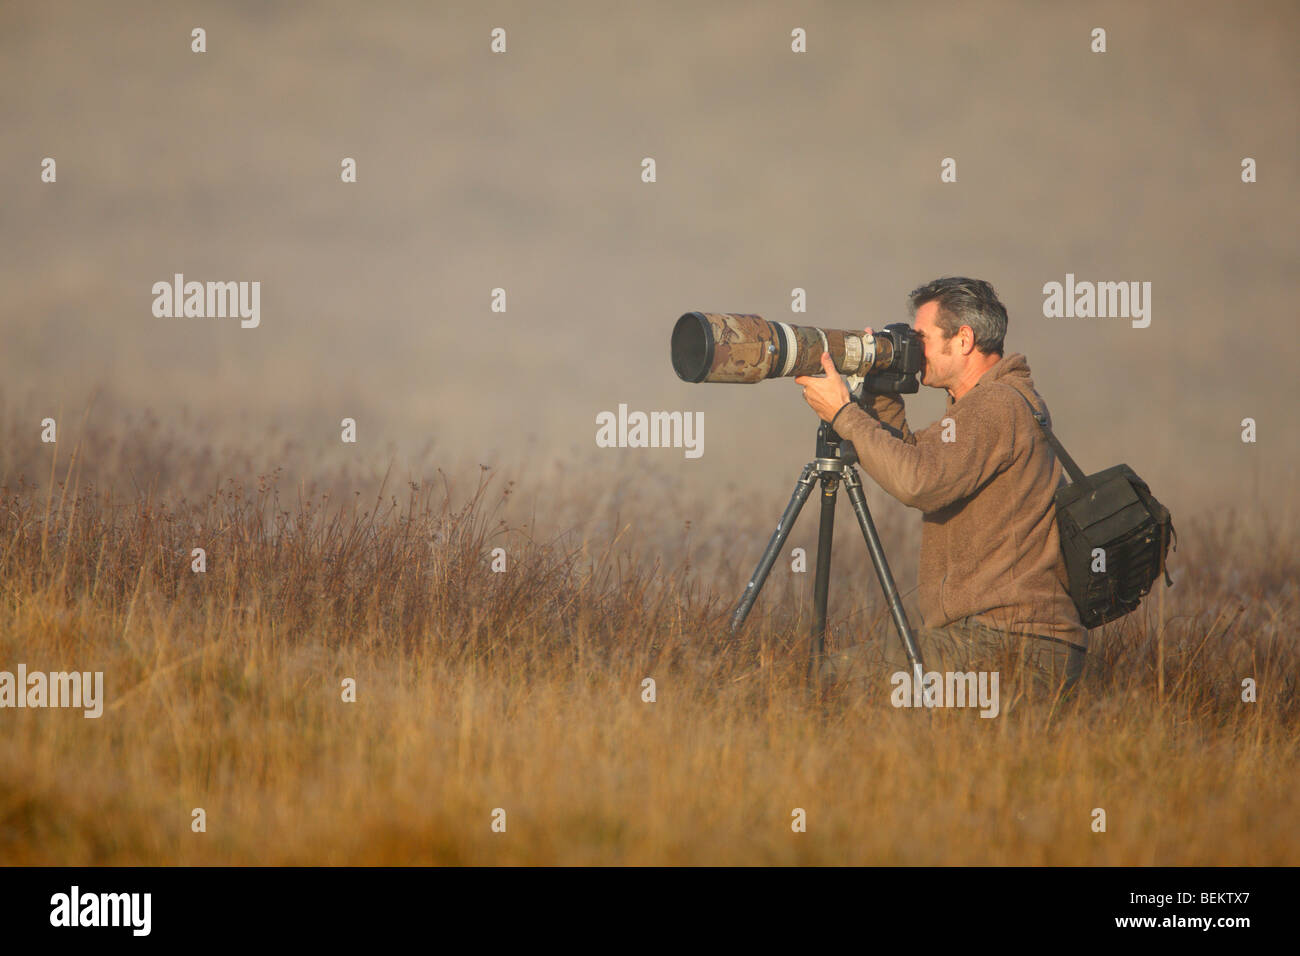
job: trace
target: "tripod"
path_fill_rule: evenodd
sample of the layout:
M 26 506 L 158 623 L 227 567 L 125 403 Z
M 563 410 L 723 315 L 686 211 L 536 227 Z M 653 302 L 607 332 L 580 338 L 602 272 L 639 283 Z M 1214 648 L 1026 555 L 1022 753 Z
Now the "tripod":
M 732 616 L 731 630 L 733 634 L 740 628 L 749 613 L 817 479 L 822 483 L 821 508 L 814 590 L 814 620 L 810 637 L 809 678 L 816 681 L 823 661 L 835 506 L 839 481 L 843 481 L 866 542 L 875 570 L 912 669 L 916 687 L 924 686 L 922 660 L 867 504 L 856 466 L 858 458 L 851 442 L 844 441 L 827 422 L 822 422 L 817 430 L 815 459 L 804 466 L 791 498 Z

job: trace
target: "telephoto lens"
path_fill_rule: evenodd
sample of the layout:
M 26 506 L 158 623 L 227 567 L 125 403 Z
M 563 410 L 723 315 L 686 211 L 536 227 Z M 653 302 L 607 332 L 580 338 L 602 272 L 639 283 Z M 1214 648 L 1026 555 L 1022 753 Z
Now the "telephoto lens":
M 821 353 L 828 352 L 838 372 L 848 376 L 864 376 L 889 369 L 894 363 L 896 329 L 912 330 L 899 323 L 869 337 L 862 333 L 772 322 L 754 314 L 688 312 L 678 319 L 671 337 L 672 364 L 679 377 L 686 382 L 755 383 L 770 378 L 821 374 Z

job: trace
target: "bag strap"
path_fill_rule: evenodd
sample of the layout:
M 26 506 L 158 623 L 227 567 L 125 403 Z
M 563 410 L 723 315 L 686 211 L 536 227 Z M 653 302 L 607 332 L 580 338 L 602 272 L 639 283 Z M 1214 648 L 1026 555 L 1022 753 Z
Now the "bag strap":
M 1082 482 L 1086 476 L 1062 445 L 1048 425 L 1046 416 L 1035 409 L 1027 397 L 1013 386 L 1007 385 L 1025 401 L 1029 408 L 1033 417 L 1043 431 L 1051 447 L 1074 483 Z

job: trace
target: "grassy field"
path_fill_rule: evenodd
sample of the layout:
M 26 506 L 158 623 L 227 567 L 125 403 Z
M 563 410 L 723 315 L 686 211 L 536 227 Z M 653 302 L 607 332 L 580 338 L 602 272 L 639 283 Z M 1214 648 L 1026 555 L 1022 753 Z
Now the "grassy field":
M 1063 708 L 1035 701 L 983 720 L 974 712 L 893 709 L 886 681 L 816 699 L 804 682 L 811 574 L 774 574 L 742 636 L 727 637 L 728 613 L 769 529 L 738 536 L 734 517 L 711 507 L 703 489 L 673 489 L 701 519 L 652 547 L 635 534 L 663 517 L 651 494 L 624 484 L 615 504 L 553 477 L 536 478 L 548 514 L 577 516 L 568 527 L 512 518 L 525 484 L 476 466 L 336 497 L 266 475 L 252 488 L 227 479 L 196 500 L 90 487 L 68 451 L 39 479 L 6 474 L 0 506 L 0 669 L 104 671 L 104 716 L 54 709 L 0 710 L 0 861 L 20 864 L 1300 864 L 1294 785 L 1298 772 L 1296 528 L 1291 522 L 1179 514 L 1178 586 L 1095 636 L 1079 702 Z M 832 644 L 865 630 L 893 640 L 869 580 L 833 604 Z M 1258 702 L 1241 701 L 1244 677 L 1257 680 Z M 191 571 L 193 547 L 206 549 L 207 571 Z M 806 811 L 806 833 L 791 830 L 795 807 Z M 1106 810 L 1106 832 L 1093 832 L 1093 808 Z M 490 570 L 495 547 L 504 548 L 506 571 Z M 655 702 L 641 699 L 644 678 L 656 680 Z M 356 702 L 343 701 L 343 679 L 355 679 Z M 193 809 L 205 810 L 206 831 L 192 831 Z M 505 810 L 505 832 L 493 832 L 495 810 Z M 915 536 L 915 523 L 881 533 Z

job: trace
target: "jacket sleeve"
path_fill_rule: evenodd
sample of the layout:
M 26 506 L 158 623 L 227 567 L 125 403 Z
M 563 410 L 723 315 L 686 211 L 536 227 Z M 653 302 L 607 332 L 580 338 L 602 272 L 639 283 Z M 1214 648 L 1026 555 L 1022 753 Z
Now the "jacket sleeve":
M 884 490 L 904 504 L 929 514 L 971 495 L 1009 465 L 1014 449 L 1014 412 L 1006 397 L 991 389 L 948 409 L 943 419 L 913 435 L 911 443 L 894 436 L 881 421 L 856 406 L 845 409 L 836 421 L 836 431 L 855 446 L 861 466 Z M 946 431 L 953 440 L 943 440 Z

